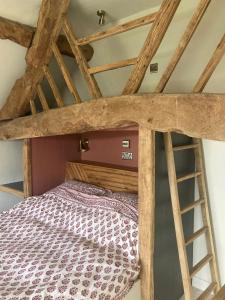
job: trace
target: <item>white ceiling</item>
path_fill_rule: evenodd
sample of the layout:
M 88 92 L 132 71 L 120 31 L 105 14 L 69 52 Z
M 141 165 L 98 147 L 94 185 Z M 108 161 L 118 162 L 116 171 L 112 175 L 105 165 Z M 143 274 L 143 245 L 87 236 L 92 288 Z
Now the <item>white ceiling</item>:
M 102 9 L 106 11 L 106 26 L 119 20 L 127 17 L 131 15 L 136 14 L 144 10 L 149 10 L 155 7 L 159 6 L 162 0 L 71 0 L 71 4 L 69 12 L 70 17 L 79 29 L 79 33 L 87 34 L 94 31 L 103 29 L 98 25 L 98 17 L 96 13 L 98 9 Z M 41 2 L 41 0 L 0 0 L 0 16 L 1 16 L 27 24 L 32 25 L 36 25 L 37 20 Z M 84 29 L 85 26 L 86 32 Z

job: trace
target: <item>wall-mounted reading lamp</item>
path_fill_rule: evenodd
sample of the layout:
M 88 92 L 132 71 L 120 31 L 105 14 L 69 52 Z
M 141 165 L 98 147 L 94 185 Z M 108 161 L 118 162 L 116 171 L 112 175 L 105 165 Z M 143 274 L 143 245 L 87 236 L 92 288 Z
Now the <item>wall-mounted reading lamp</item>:
M 89 140 L 86 138 L 81 138 L 80 141 L 80 151 L 83 152 L 87 152 L 89 149 Z

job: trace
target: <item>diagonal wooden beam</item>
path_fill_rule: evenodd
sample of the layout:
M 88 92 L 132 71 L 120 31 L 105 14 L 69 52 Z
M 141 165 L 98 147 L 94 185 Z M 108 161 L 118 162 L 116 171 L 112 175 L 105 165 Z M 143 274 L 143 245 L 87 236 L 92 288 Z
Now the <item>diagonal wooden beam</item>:
M 157 51 L 166 32 L 179 5 L 181 0 L 164 0 L 159 11 L 158 16 L 154 22 L 148 36 L 146 40 L 143 48 L 137 60 L 137 62 L 124 89 L 123 94 L 134 94 L 138 91 L 143 80 L 148 67 L 152 59 Z
M 7 39 L 12 41 L 28 49 L 31 45 L 36 31 L 36 28 L 28 25 L 23 24 L 1 17 L 0 18 L 0 39 Z M 72 57 L 74 57 L 73 53 L 67 40 L 65 36 L 64 35 L 60 35 L 58 39 L 57 44 L 61 53 L 61 54 L 66 55 Z M 83 52 L 85 56 L 88 61 L 92 58 L 94 52 L 93 48 L 89 45 L 85 45 L 81 47 Z
M 27 53 L 27 67 L 24 76 L 17 80 L 8 97 L 5 104 L 0 112 L 0 120 L 16 118 L 17 117 L 25 114 L 29 109 L 30 100 L 32 100 L 36 92 L 36 85 L 43 79 L 43 73 L 42 69 L 45 64 L 48 64 L 52 54 L 52 43 L 56 41 L 60 32 L 64 16 L 70 3 L 70 0 L 43 0 L 42 3 L 39 16 L 37 30 L 32 44 Z
M 183 35 L 175 52 L 160 81 L 156 88 L 155 92 L 158 93 L 163 92 L 170 78 L 181 58 L 185 50 L 189 43 L 197 28 L 209 5 L 211 1 L 212 0 L 201 0 L 194 13 L 188 25 L 184 34 Z
M 198 92 L 198 93 L 203 91 L 205 87 L 212 75 L 218 65 L 223 57 L 225 53 L 225 33 L 213 54 L 211 58 L 203 72 L 193 90 L 193 92 Z
M 217 94 L 146 94 L 144 95 L 129 95 L 98 99 L 79 104 L 75 104 L 70 106 L 51 110 L 37 114 L 33 116 L 18 118 L 12 121 L 0 122 L 0 139 L 18 139 L 38 137 L 43 136 L 60 135 L 115 128 L 120 128 L 128 126 L 139 125 L 154 131 L 166 132 L 173 131 L 185 134 L 194 137 L 199 137 L 217 140 L 225 140 L 225 95 Z M 98 114 L 92 112 L 99 112 Z
M 157 16 L 157 12 L 147 15 L 120 25 L 117 25 L 100 32 L 98 32 L 89 36 L 81 38 L 77 40 L 78 45 L 85 45 L 89 43 L 98 41 L 115 35 L 126 32 L 133 29 L 150 24 L 154 22 Z

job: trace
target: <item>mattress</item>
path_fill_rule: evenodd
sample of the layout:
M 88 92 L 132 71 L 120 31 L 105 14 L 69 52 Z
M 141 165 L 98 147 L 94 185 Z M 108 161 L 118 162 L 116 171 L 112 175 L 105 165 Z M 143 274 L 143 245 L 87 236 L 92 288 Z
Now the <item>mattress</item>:
M 137 221 L 137 208 L 132 201 L 123 201 L 123 197 L 119 198 L 104 192 L 99 195 L 88 193 L 84 190 L 77 190 L 74 184 L 67 183 L 39 197 L 32 197 L 7 212 L 0 214 L 0 300 L 50 300 L 95 299 L 116 300 L 123 299 L 138 278 L 139 269 L 137 242 L 138 238 Z

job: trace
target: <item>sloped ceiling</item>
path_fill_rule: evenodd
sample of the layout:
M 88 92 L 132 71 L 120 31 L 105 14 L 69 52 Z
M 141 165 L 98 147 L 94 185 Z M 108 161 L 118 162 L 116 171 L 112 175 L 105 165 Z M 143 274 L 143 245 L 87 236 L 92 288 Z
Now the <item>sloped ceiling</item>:
M 104 9 L 107 13 L 107 22 L 110 23 L 137 13 L 143 10 L 151 9 L 160 5 L 163 0 L 96 0 L 71 0 L 70 13 L 74 21 L 76 19 L 78 23 L 81 21 L 80 25 L 84 24 L 82 20 L 85 20 L 85 25 L 89 27 L 93 27 L 98 28 L 98 18 L 96 14 L 98 9 Z M 41 0 L 0 0 L 0 15 L 7 18 L 23 23 L 30 25 L 36 25 L 37 20 L 41 2 Z

